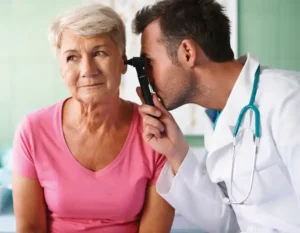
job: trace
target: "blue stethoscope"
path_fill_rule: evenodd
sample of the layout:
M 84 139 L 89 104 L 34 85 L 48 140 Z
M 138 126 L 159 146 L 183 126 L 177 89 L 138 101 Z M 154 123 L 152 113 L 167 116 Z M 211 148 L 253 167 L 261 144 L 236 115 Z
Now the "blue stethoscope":
M 260 129 L 260 113 L 256 105 L 254 104 L 258 87 L 259 80 L 260 74 L 260 67 L 259 65 L 256 71 L 253 85 L 249 103 L 242 109 L 238 117 L 238 119 L 235 127 L 233 133 L 232 159 L 231 176 L 229 197 L 228 198 L 224 198 L 224 203 L 229 204 L 244 205 L 246 200 L 248 199 L 251 193 L 253 187 L 254 175 L 257 157 L 259 143 L 261 134 Z M 255 149 L 252 167 L 251 178 L 247 194 L 245 197 L 240 200 L 236 200 L 233 195 L 233 182 L 234 174 L 235 160 L 236 156 L 235 151 L 237 145 L 237 141 L 236 138 L 239 132 L 240 127 L 243 120 L 248 110 L 253 111 L 255 119 L 255 126 L 254 137 Z M 231 195 L 232 199 L 229 199 Z M 216 123 L 215 121 L 214 128 Z

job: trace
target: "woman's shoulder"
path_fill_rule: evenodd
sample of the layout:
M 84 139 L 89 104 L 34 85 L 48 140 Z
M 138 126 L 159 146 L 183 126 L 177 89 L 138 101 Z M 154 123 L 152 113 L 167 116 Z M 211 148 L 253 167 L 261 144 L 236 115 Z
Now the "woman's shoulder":
M 131 156 L 128 156 L 129 160 L 127 160 L 134 164 L 131 166 L 139 166 L 142 164 L 147 166 L 147 171 L 150 171 L 152 177 L 151 179 L 151 183 L 155 183 L 159 173 L 164 164 L 165 164 L 166 160 L 165 156 L 162 155 L 154 150 L 143 138 L 143 121 L 141 116 L 138 110 L 139 104 L 132 102 L 133 108 L 133 116 L 132 123 L 129 136 L 127 137 L 131 139 L 127 141 L 127 145 L 125 147 Z M 140 170 L 139 168 L 135 170 Z
M 134 102 L 132 102 L 130 101 L 133 107 L 133 110 L 132 123 L 130 124 L 134 125 L 135 130 L 135 134 L 142 135 L 142 118 L 140 114 L 139 113 L 138 109 L 140 105 L 138 103 Z
M 133 116 L 131 128 L 130 132 L 133 136 L 132 144 L 137 148 L 140 150 L 138 154 L 142 154 L 144 157 L 149 158 L 152 160 L 155 157 L 160 157 L 161 155 L 154 150 L 151 146 L 147 144 L 143 138 L 143 120 L 140 114 L 139 113 L 138 108 L 140 105 L 136 103 L 132 102 L 134 111 Z
M 55 114 L 57 114 L 61 113 L 63 103 L 65 102 L 65 99 L 54 104 L 40 108 L 40 109 L 33 111 L 29 113 L 25 116 L 27 118 L 31 121 L 35 121 L 46 120 L 50 118 L 54 117 Z
M 39 109 L 26 114 L 25 115 L 21 121 L 19 125 L 19 130 L 26 131 L 33 131 L 34 129 L 39 130 L 40 126 L 44 126 L 48 127 L 50 123 L 51 124 L 55 123 L 59 118 L 59 115 L 61 115 L 61 112 L 62 106 L 65 100 L 63 100 L 56 103 Z

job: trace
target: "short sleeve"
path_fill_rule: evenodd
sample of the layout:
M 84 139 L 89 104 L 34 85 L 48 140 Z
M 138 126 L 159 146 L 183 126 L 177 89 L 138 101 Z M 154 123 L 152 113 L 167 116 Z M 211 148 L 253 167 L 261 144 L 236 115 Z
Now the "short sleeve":
M 32 143 L 31 145 L 32 139 L 32 133 L 30 127 L 28 118 L 25 118 L 21 124 L 18 127 L 15 133 L 13 144 L 13 172 L 17 173 L 18 174 L 27 178 L 36 179 L 37 179 L 37 175 L 36 171 L 32 154 Z
M 157 157 L 155 161 L 154 171 L 153 174 L 150 184 L 156 184 L 157 181 L 161 171 L 166 162 L 166 157 L 164 155 L 158 154 L 157 153 Z

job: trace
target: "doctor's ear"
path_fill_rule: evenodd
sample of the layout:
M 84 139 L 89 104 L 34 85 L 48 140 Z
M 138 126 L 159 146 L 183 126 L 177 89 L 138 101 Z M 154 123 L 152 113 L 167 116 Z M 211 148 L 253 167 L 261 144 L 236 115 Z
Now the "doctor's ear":
M 181 64 L 185 64 L 189 67 L 191 68 L 195 66 L 196 64 L 197 46 L 197 44 L 191 39 L 184 39 L 181 43 L 178 50 L 178 59 Z

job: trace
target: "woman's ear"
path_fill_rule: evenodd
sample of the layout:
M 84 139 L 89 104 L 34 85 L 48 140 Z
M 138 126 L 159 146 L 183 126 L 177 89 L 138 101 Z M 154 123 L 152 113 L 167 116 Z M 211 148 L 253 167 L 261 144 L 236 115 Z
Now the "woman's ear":
M 194 67 L 196 64 L 197 48 L 197 44 L 191 39 L 184 39 L 181 43 L 178 50 L 178 58 L 180 63 L 190 68 Z
M 124 54 L 122 57 L 122 68 L 121 73 L 124 74 L 127 72 L 127 65 L 125 63 L 127 60 L 127 56 Z

